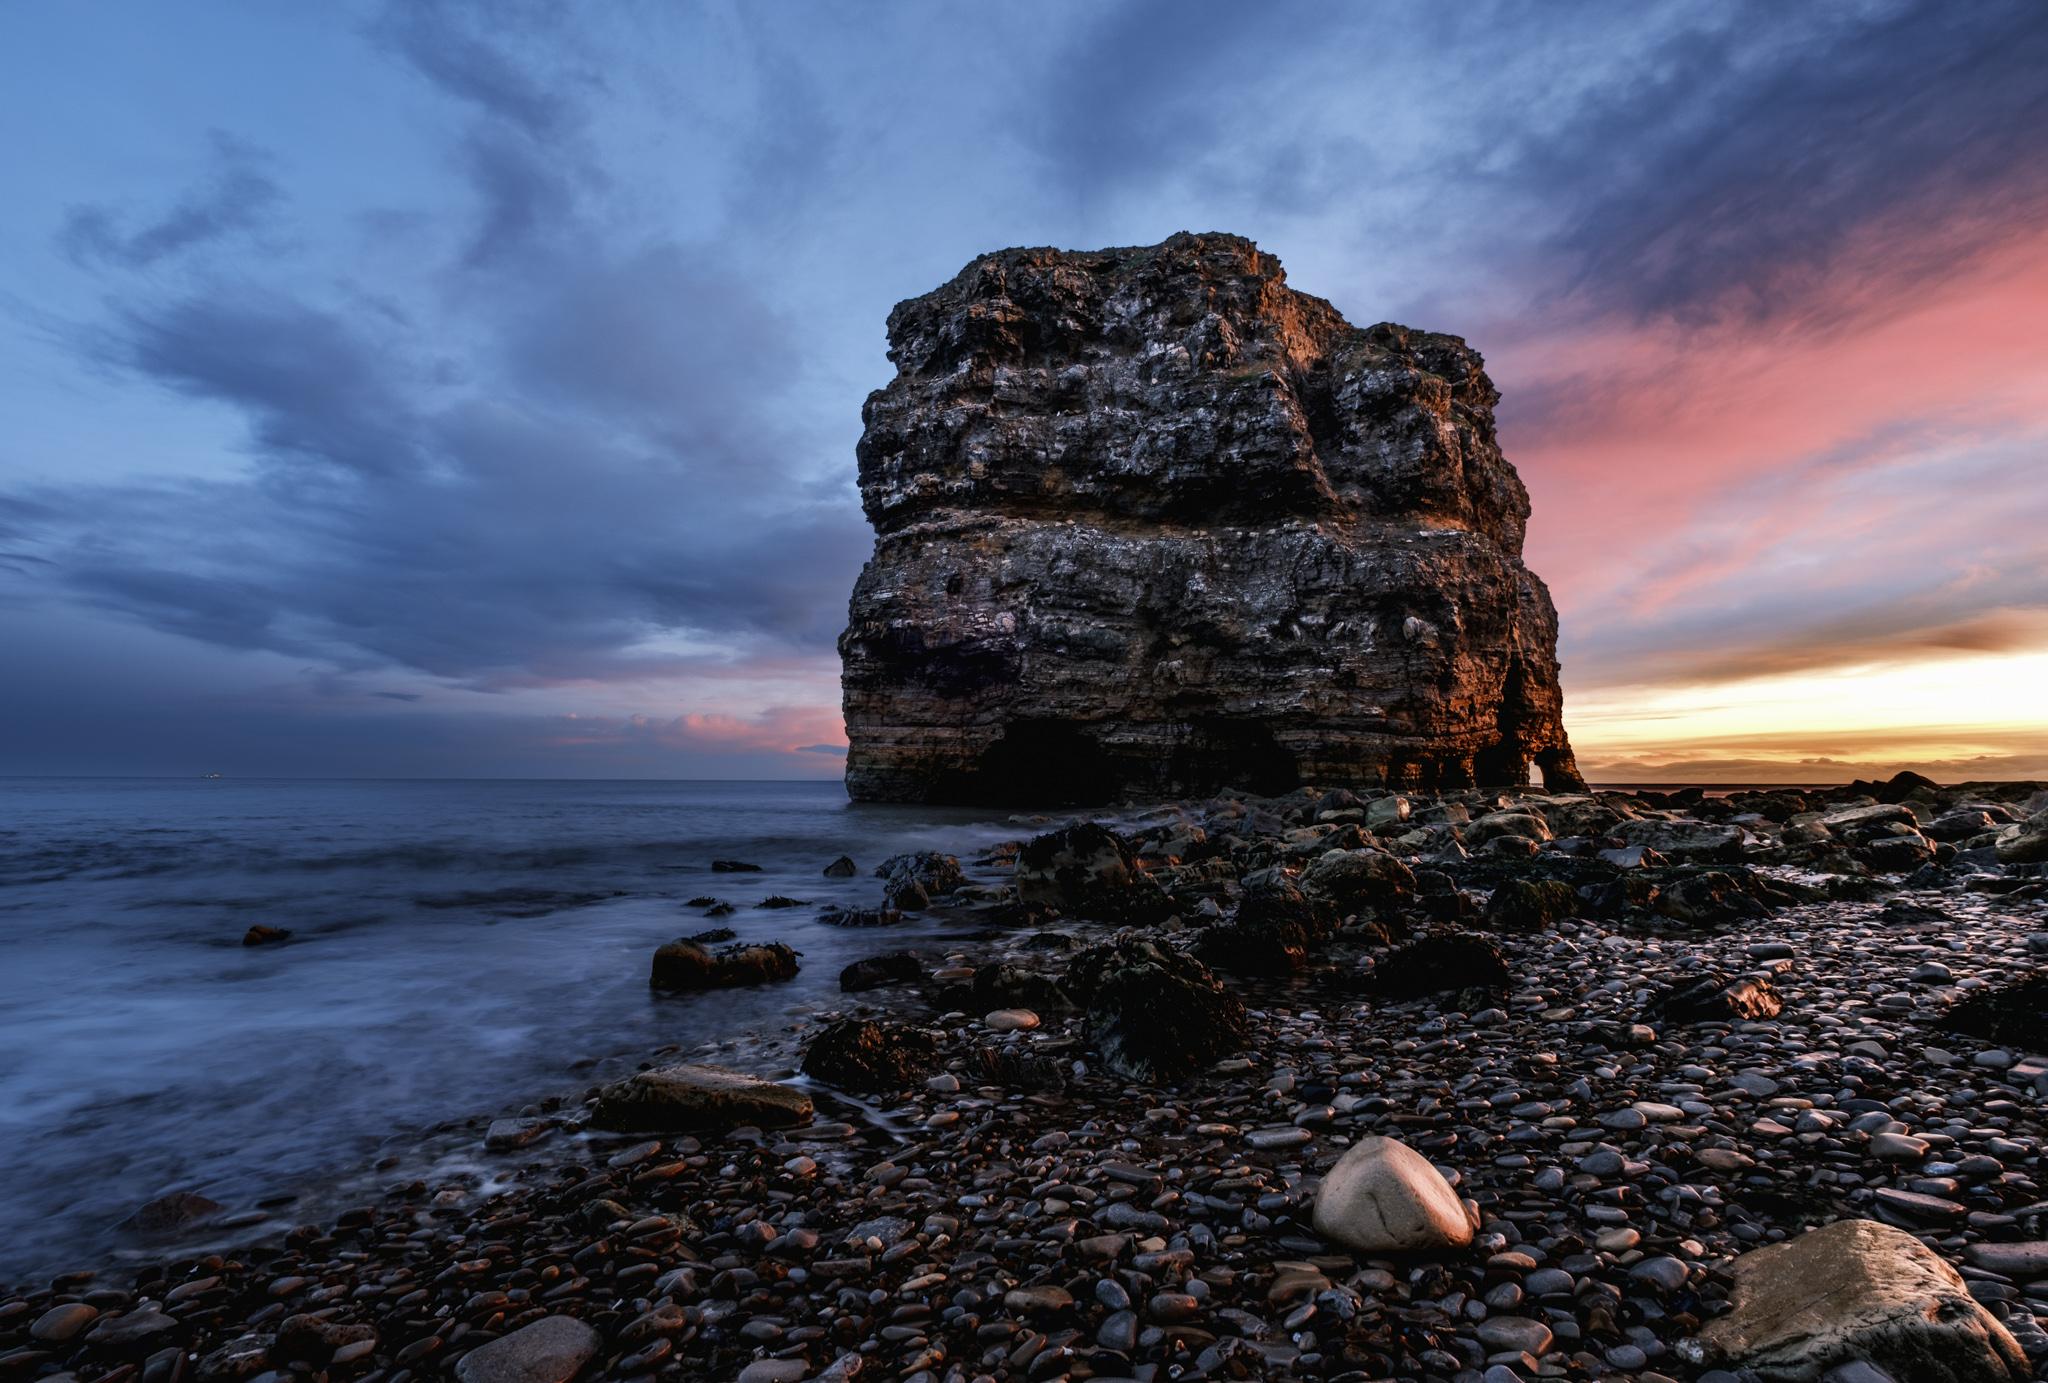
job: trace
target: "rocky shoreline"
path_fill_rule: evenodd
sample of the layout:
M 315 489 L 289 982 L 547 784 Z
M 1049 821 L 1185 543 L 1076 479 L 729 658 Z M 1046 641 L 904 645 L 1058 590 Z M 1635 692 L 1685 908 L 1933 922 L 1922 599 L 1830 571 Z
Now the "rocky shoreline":
M 874 956 L 848 968 L 845 1012 L 810 1026 L 790 1051 L 732 1041 L 712 1064 L 782 1078 L 764 1086 L 703 1068 L 706 1052 L 655 1053 L 646 1073 L 478 1126 L 494 1175 L 392 1187 L 369 1206 L 237 1250 L 58 1279 L 0 1297 L 0 1369 L 7 1378 L 141 1379 L 690 1379 L 1417 1378 L 1830 1378 L 1838 1383 L 2048 1376 L 2048 1200 L 2040 1186 L 2048 986 L 2027 977 L 2048 950 L 2048 792 L 2020 783 L 1944 787 L 1903 776 L 1829 791 L 1235 795 L 1041 832 L 990 858 L 1010 882 L 978 885 L 942 856 L 887 861 L 874 909 L 817 920 L 873 928 Z M 665 946 L 656 979 L 677 990 L 776 981 L 791 962 L 763 946 L 723 952 L 715 933 Z M 966 940 L 906 953 L 888 929 L 906 908 L 944 913 Z

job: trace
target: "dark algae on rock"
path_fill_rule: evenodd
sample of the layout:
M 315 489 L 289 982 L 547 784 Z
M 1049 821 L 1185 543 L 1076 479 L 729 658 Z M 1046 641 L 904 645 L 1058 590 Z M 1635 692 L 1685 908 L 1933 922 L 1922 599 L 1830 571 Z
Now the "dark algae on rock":
M 1270 794 L 1303 783 L 1418 788 L 1525 782 L 1532 760 L 1555 789 L 1580 786 L 1560 714 L 1555 612 L 1545 586 L 1521 561 L 1529 498 L 1495 437 L 1496 392 L 1477 353 L 1458 338 L 1391 325 L 1353 328 L 1326 302 L 1288 288 L 1279 261 L 1236 235 L 1179 233 L 1158 246 L 1085 252 L 1017 248 L 981 257 L 939 289 L 896 306 L 887 323 L 896 378 L 866 401 L 858 478 L 877 547 L 857 582 L 841 647 L 850 794 L 879 801 L 1091 802 L 1244 788 Z

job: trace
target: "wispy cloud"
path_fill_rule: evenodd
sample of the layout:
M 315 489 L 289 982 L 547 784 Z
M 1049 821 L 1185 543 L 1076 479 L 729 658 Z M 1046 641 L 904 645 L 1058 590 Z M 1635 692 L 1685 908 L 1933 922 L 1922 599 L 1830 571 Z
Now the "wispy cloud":
M 106 201 L 73 205 L 65 214 L 57 238 L 64 253 L 78 265 L 136 270 L 229 238 L 244 238 L 268 224 L 284 200 L 284 193 L 269 171 L 271 158 L 256 146 L 216 130 L 209 139 L 208 171 L 203 180 L 171 206 L 154 215 L 138 218 L 130 211 Z

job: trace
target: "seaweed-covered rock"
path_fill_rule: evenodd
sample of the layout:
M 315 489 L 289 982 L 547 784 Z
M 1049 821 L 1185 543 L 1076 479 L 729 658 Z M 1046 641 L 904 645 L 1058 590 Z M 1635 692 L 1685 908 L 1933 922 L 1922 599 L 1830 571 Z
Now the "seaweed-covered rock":
M 2048 972 L 2037 972 L 2016 981 L 1973 993 L 1950 1007 L 1938 1022 L 1943 1029 L 2030 1053 L 2048 1053 Z
M 1470 992 L 1477 996 L 1496 996 L 1510 986 L 1510 973 L 1501 947 L 1487 936 L 1474 933 L 1437 933 L 1420 938 L 1383 956 L 1369 974 L 1369 988 L 1382 998 L 1399 1002 L 1452 992 Z
M 1239 906 L 1231 920 L 1206 927 L 1196 941 L 1195 954 L 1206 964 L 1234 975 L 1277 975 L 1296 973 L 1306 968 L 1309 955 L 1328 941 L 1335 931 L 1336 919 L 1329 904 L 1306 893 L 1285 874 L 1270 869 L 1248 878 Z
M 1066 1087 L 1066 1070 L 1058 1060 L 1009 1044 L 986 1044 L 975 1049 L 970 1059 L 970 1079 L 1014 1090 L 1032 1093 L 1056 1092 Z
M 653 958 L 649 982 L 652 988 L 674 991 L 692 991 L 766 983 L 791 979 L 799 972 L 798 953 L 783 943 L 751 944 L 728 946 L 714 952 L 694 940 L 680 939 L 659 947 Z
M 1044 906 L 1072 916 L 1119 922 L 1140 923 L 1154 920 L 1172 910 L 1170 901 L 1143 869 L 1129 841 L 1108 827 L 1084 820 L 1032 838 L 1019 852 L 1014 873 L 1020 900 L 1027 905 Z
M 916 955 L 908 951 L 898 951 L 855 961 L 842 969 L 839 981 L 842 992 L 862 992 L 897 983 L 914 982 L 922 977 L 922 966 Z
M 1494 889 L 1482 917 L 1485 926 L 1503 931 L 1539 931 L 1553 927 L 1562 920 L 1579 914 L 1580 897 L 1570 885 L 1556 880 L 1507 880 Z
M 875 871 L 875 876 L 884 880 L 884 897 L 889 907 L 904 910 L 918 910 L 929 905 L 934 898 L 965 886 L 967 881 L 956 857 L 931 851 L 898 854 L 884 861 Z
M 865 928 L 895 925 L 903 921 L 905 915 L 894 907 L 874 908 L 858 908 L 833 907 L 821 911 L 816 920 L 822 925 L 845 928 Z
M 1174 1082 L 1245 1046 L 1250 1036 L 1244 1008 L 1197 959 L 1147 938 L 1126 932 L 1076 955 L 1068 979 L 1085 1013 L 1088 1034 L 1106 1066 L 1129 1079 L 1154 1083 Z
M 938 1065 L 938 1044 L 929 1032 L 904 1024 L 844 1018 L 827 1026 L 806 1046 L 800 1067 L 807 1075 L 842 1089 L 866 1093 L 888 1093 L 906 1089 L 925 1079 Z
M 1068 1011 L 1074 1006 L 1065 988 L 1056 977 L 1007 962 L 991 962 L 977 967 L 969 986 L 971 1008 L 977 1012 L 1018 1008 L 1044 1012 Z
M 1303 885 L 1329 899 L 1343 912 L 1390 908 L 1414 896 L 1415 876 L 1403 861 L 1382 849 L 1329 850 L 1308 866 L 1303 875 Z
M 1752 895 L 1745 879 L 1722 870 L 1705 870 L 1700 872 L 1669 876 L 1660 888 L 1655 901 L 1656 911 L 1675 920 L 1695 924 L 1703 924 L 1760 918 L 1770 911 Z

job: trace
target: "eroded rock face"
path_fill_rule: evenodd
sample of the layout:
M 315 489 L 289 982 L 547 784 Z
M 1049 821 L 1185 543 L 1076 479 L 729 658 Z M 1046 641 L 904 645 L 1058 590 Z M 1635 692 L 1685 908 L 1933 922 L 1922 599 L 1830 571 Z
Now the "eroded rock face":
M 850 794 L 864 800 L 1069 802 L 1319 783 L 1418 787 L 1519 782 L 1533 760 L 1556 789 L 1580 784 L 1560 719 L 1555 612 L 1545 587 L 1520 561 L 1528 495 L 1494 439 L 1494 387 L 1462 340 L 1390 325 L 1354 329 L 1326 302 L 1288 289 L 1278 261 L 1237 236 L 1181 234 L 1158 246 L 1082 253 L 1013 249 L 979 259 L 939 290 L 898 305 L 888 323 L 896 380 L 868 400 L 859 457 L 864 508 L 878 535 L 841 640 Z

